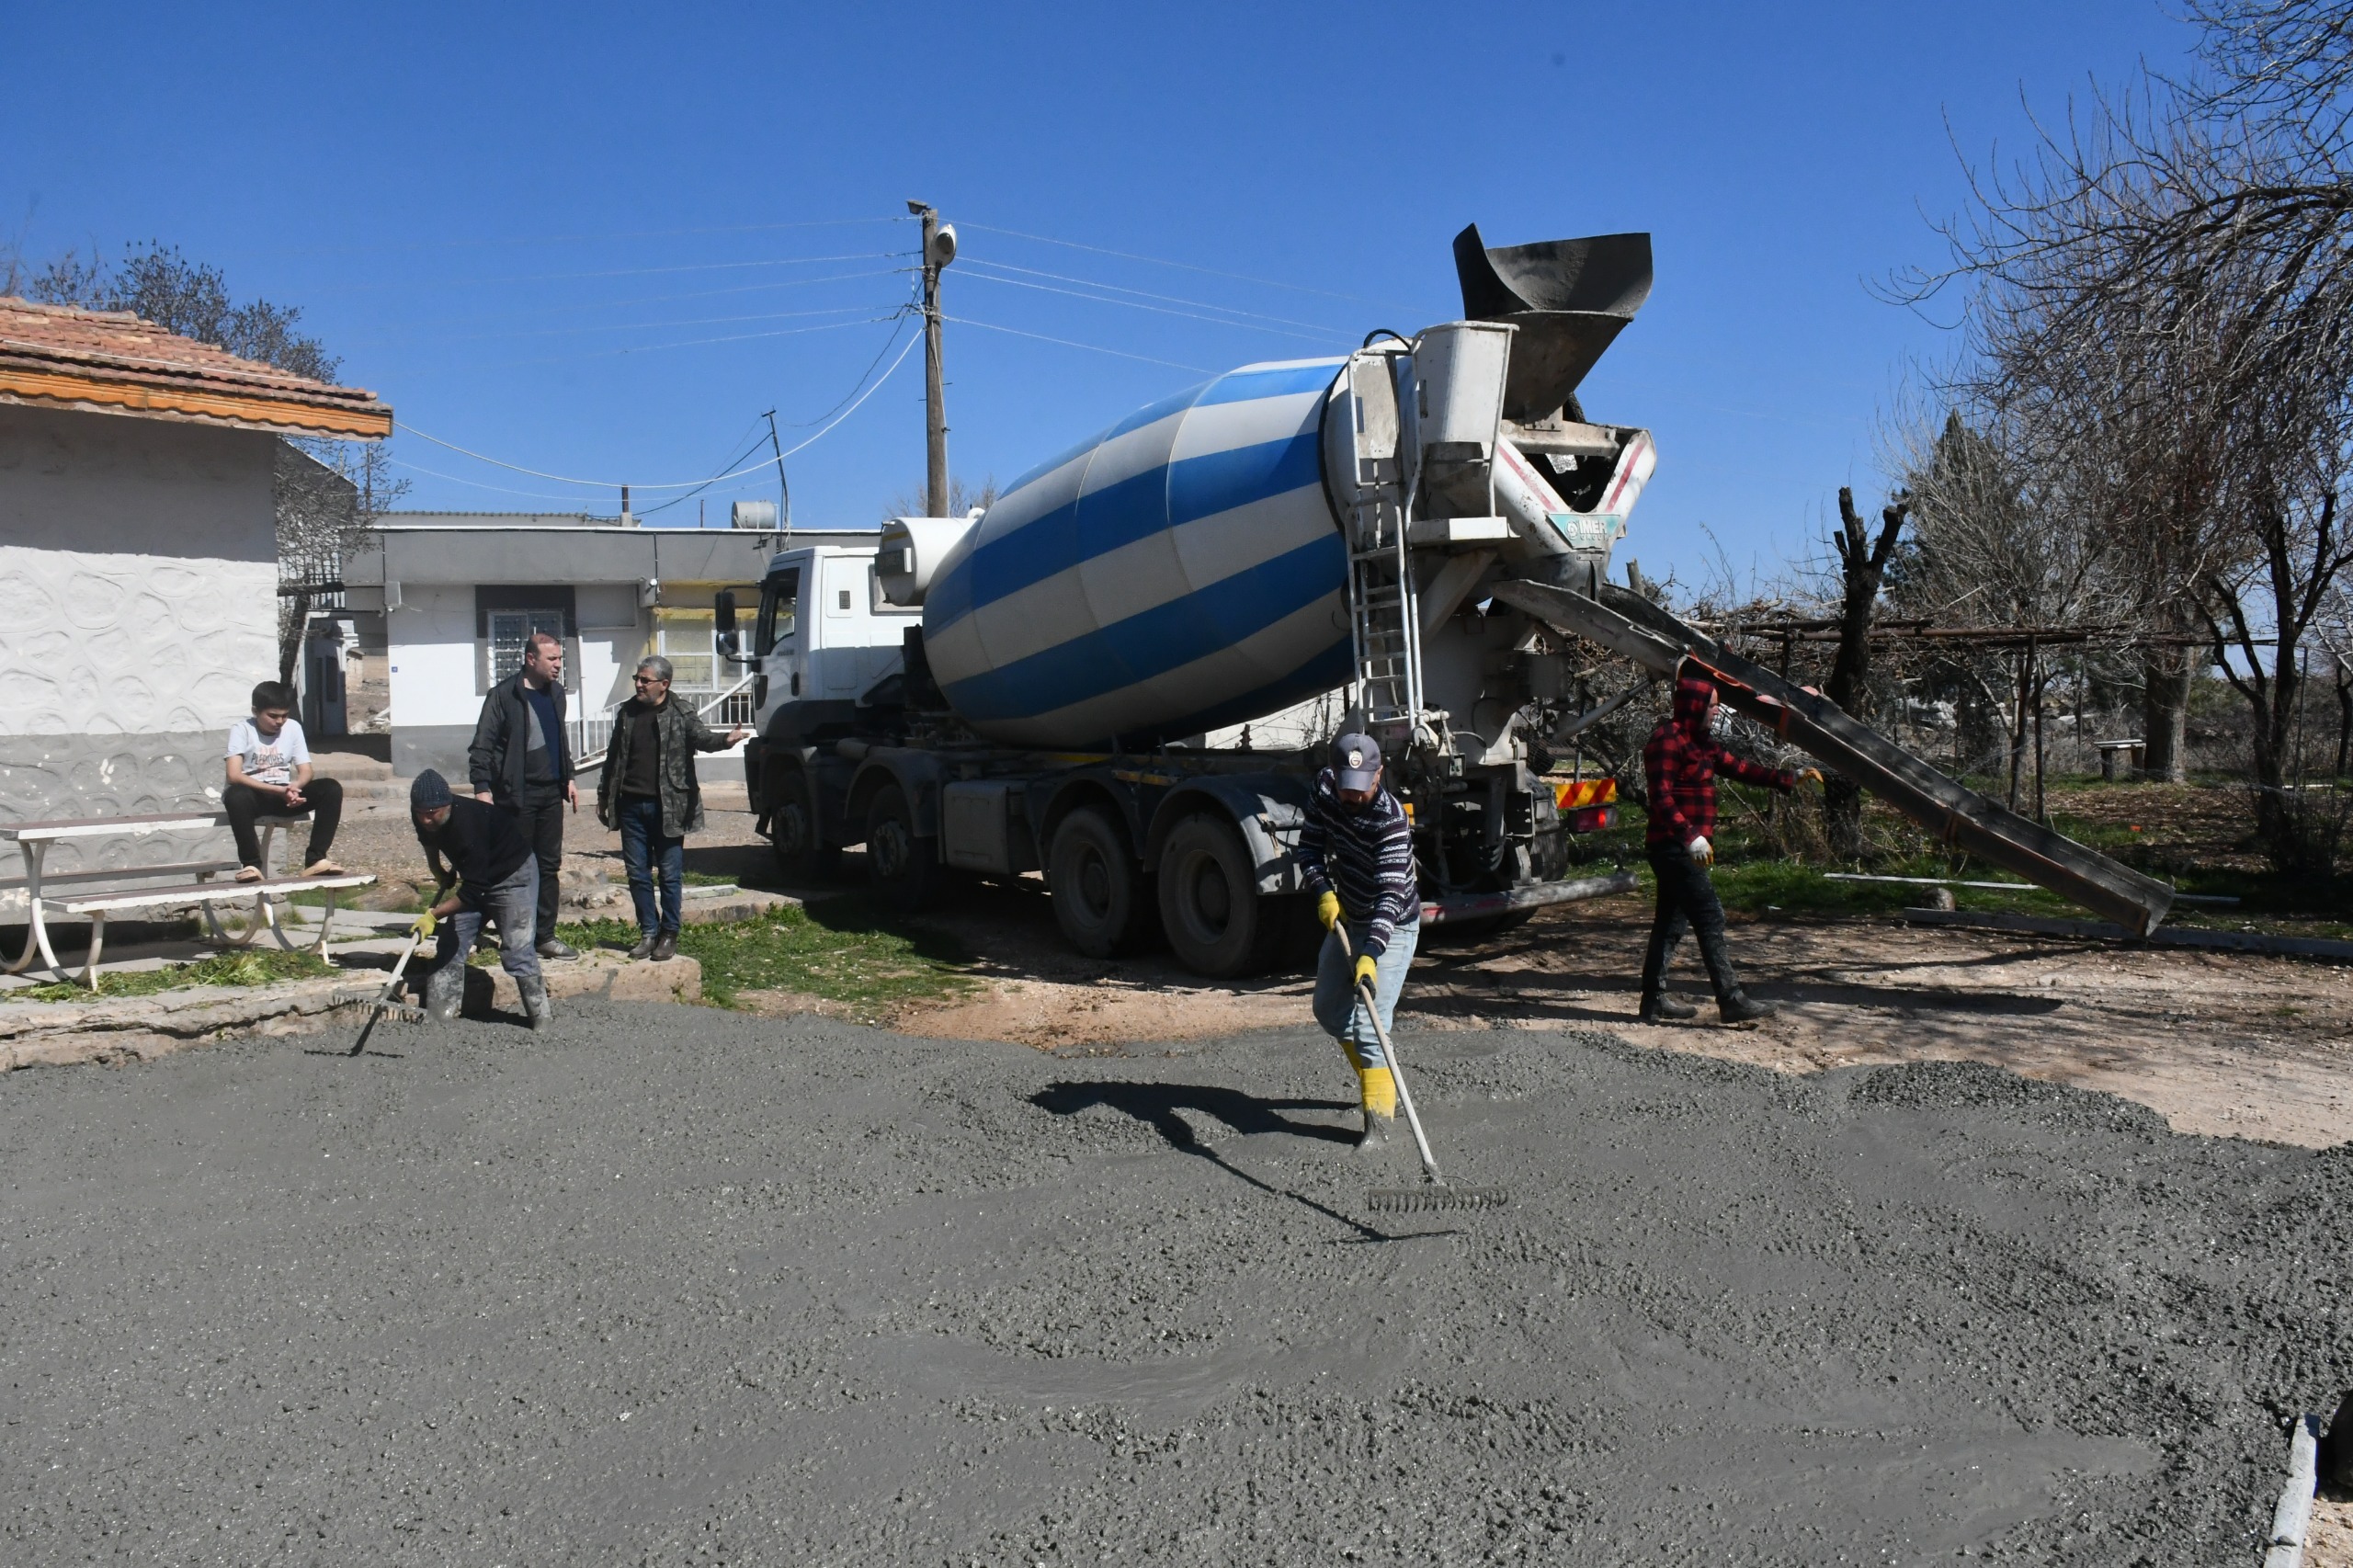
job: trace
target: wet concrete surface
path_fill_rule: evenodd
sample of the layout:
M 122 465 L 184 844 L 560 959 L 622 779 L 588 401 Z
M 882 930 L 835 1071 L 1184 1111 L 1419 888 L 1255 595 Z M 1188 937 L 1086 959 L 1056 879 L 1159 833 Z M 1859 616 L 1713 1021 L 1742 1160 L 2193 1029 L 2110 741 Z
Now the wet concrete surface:
M 1917 1562 L 2249 1563 L 2278 1490 L 2286 1411 L 2328 1408 L 2353 1379 L 2353 1343 L 2336 1318 L 2353 1152 L 2177 1136 L 2145 1108 L 1968 1063 L 1856 1069 L 1801 1078 L 1569 1032 L 1447 1030 L 1401 1041 L 1450 1175 L 1516 1190 L 1507 1210 L 1374 1221 L 1362 1190 L 1410 1178 L 1410 1150 L 1367 1158 L 1345 1142 L 1347 1068 L 1306 1031 L 1058 1058 L 1014 1046 L 915 1040 L 825 1020 L 609 1003 L 570 1007 L 551 1036 L 494 1021 L 382 1032 L 385 1054 L 344 1060 L 335 1036 L 234 1043 L 135 1068 L 23 1072 L 0 1078 L 0 1561 L 205 1563 Z

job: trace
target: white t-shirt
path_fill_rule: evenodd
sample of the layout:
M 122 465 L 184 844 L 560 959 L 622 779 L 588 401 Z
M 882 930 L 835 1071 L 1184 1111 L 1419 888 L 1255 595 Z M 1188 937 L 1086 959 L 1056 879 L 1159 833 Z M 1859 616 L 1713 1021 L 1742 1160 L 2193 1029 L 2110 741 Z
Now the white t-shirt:
M 244 777 L 250 782 L 283 787 L 292 783 L 294 768 L 312 760 L 300 722 L 290 717 L 275 737 L 263 737 L 250 718 L 234 722 L 229 733 L 224 756 L 242 758 Z

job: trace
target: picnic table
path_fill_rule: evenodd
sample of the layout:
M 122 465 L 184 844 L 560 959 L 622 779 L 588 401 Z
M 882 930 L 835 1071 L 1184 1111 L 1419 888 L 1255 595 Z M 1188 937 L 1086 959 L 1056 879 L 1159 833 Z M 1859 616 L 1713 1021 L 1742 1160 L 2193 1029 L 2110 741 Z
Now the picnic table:
M 92 924 L 89 949 L 79 977 L 94 990 L 109 913 L 198 904 L 214 938 L 245 947 L 267 927 L 288 951 L 297 948 L 277 918 L 271 899 L 303 890 L 323 890 L 326 897 L 313 950 L 324 950 L 339 891 L 373 884 L 378 880 L 371 872 L 317 877 L 266 875 L 258 881 L 214 881 L 241 868 L 235 859 L 199 860 L 58 872 L 45 870 L 49 848 L 59 842 L 215 829 L 229 825 L 222 812 L 199 811 L 0 824 L 0 840 L 17 844 L 25 868 L 21 878 L 0 878 L 0 890 L 24 889 L 28 905 L 28 930 L 22 952 L 0 967 L 0 973 L 23 974 L 39 956 L 61 980 L 68 973 L 52 947 L 48 921 L 54 917 L 88 917 Z M 216 906 L 251 899 L 253 913 L 242 936 L 232 938 L 220 923 Z M 307 817 L 265 816 L 256 822 L 262 830 L 262 866 L 267 869 L 278 829 L 308 824 Z
M 2136 773 L 2141 767 L 2144 741 L 2140 737 L 2094 743 L 2100 757 L 2103 782 L 2113 782 L 2117 780 L 2120 766 Z

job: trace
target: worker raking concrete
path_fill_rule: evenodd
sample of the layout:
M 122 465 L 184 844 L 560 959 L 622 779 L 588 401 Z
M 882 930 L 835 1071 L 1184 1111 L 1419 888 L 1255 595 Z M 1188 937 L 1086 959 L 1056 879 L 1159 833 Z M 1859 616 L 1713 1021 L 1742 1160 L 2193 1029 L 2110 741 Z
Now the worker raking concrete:
M 1720 699 L 1714 683 L 1699 666 L 1687 661 L 1678 671 L 1669 716 L 1653 731 L 1643 752 L 1649 796 L 1646 846 L 1657 889 L 1656 914 L 1645 957 L 1639 1017 L 1644 1024 L 1694 1017 L 1698 1009 L 1666 994 L 1666 971 L 1685 930 L 1695 932 L 1723 1023 L 1741 1024 L 1772 1016 L 1774 1007 L 1745 995 L 1728 956 L 1723 909 L 1711 881 L 1716 826 L 1716 777 L 1720 773 L 1741 781 L 1790 791 L 1801 779 L 1822 780 L 1817 769 L 1774 769 L 1741 757 L 1722 746 L 1713 733 Z
M 1320 954 L 1313 1007 L 1319 1024 L 1340 1043 L 1358 1074 L 1363 1123 L 1359 1147 L 1377 1147 L 1388 1142 L 1398 1104 L 1393 1078 L 1380 1037 L 1389 1028 L 1417 944 L 1421 912 L 1410 820 L 1394 796 L 1382 787 L 1382 756 L 1370 736 L 1348 733 L 1334 741 L 1330 762 L 1316 777 L 1295 858 L 1327 935 Z M 1359 986 L 1370 980 L 1381 1027 L 1364 1015 Z M 1346 938 L 1334 927 L 1346 920 Z

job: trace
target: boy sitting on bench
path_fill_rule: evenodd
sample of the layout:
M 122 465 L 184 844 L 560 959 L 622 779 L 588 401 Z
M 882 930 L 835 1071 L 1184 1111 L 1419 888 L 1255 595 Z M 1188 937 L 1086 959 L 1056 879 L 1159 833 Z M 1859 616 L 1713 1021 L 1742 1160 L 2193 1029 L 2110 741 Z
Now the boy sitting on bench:
M 258 815 L 312 816 L 304 876 L 341 875 L 344 868 L 326 858 L 341 817 L 342 789 L 335 778 L 314 778 L 311 756 L 300 722 L 290 717 L 297 697 L 289 684 L 266 680 L 252 689 L 252 718 L 233 722 L 227 740 L 222 809 L 229 818 L 240 861 L 239 882 L 261 881 L 267 875 L 255 824 Z

